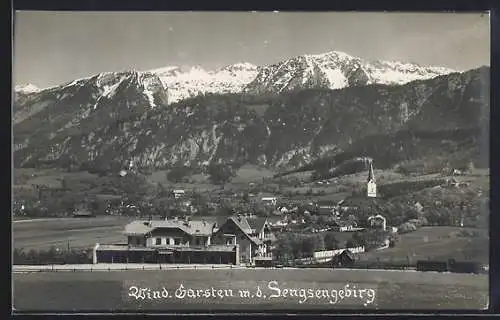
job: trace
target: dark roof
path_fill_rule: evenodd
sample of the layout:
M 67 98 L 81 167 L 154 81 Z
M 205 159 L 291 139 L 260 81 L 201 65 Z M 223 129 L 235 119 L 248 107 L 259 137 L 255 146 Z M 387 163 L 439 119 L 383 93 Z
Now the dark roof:
M 351 251 L 346 249 L 347 250 L 344 250 L 341 254 L 340 252 L 339 256 L 346 256 L 353 260 L 354 260 L 354 255 Z
M 237 225 L 239 229 L 241 229 L 244 233 L 248 234 L 252 233 L 252 229 L 249 224 L 248 221 L 248 219 L 242 216 L 232 216 L 227 219 L 228 222 L 230 220 Z
M 374 174 L 373 166 L 371 162 L 370 165 L 368 179 L 367 181 L 369 182 L 371 181 L 376 182 Z
M 317 205 L 322 206 L 336 206 L 338 202 L 338 201 L 331 199 L 324 199 L 317 201 Z
M 264 227 L 265 224 L 267 220 L 265 217 L 259 217 L 255 218 L 247 218 L 248 223 L 252 229 L 256 232 L 260 232 Z

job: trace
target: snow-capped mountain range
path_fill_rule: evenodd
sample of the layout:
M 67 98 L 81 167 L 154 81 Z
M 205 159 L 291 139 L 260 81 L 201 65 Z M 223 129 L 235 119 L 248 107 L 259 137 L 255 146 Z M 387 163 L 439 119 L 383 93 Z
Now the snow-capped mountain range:
M 239 63 L 216 70 L 206 70 L 198 66 L 187 68 L 173 66 L 137 72 L 133 71 L 121 72 L 109 72 L 86 78 L 73 81 L 63 85 L 44 89 L 40 89 L 31 84 L 14 87 L 16 92 L 28 94 L 62 89 L 66 86 L 72 86 L 92 80 L 96 80 L 95 84 L 103 96 L 112 95 L 114 91 L 126 77 L 125 75 L 136 74 L 140 86 L 151 107 L 157 106 L 154 95 L 159 94 L 165 97 L 168 93 L 168 104 L 180 101 L 200 94 L 213 93 L 221 94 L 225 93 L 272 94 L 308 88 L 319 88 L 340 89 L 345 87 L 372 84 L 399 85 L 416 80 L 423 80 L 458 71 L 441 67 L 427 67 L 409 63 L 382 61 L 369 62 L 342 52 L 334 51 L 328 53 L 298 56 L 272 65 L 260 67 L 249 63 Z

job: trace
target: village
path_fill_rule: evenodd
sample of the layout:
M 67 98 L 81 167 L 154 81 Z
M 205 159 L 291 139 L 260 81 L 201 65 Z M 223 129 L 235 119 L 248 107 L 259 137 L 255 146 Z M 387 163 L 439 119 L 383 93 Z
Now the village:
M 93 263 L 214 263 L 253 266 L 266 266 L 329 263 L 339 266 L 349 266 L 354 262 L 353 254 L 365 251 L 365 246 L 369 245 L 370 249 L 380 250 L 394 245 L 391 239 L 397 232 L 397 227 L 387 225 L 385 217 L 379 214 L 374 214 L 367 219 L 365 225 L 358 225 L 349 206 L 344 205 L 344 201 L 324 201 L 294 204 L 270 195 L 261 196 L 258 200 L 271 212 L 271 216 L 257 216 L 251 213 L 242 212 L 228 216 L 219 215 L 202 217 L 196 216 L 189 198 L 185 190 L 178 189 L 172 191 L 174 198 L 191 214 L 180 216 L 167 216 L 162 219 L 150 219 L 133 221 L 125 227 L 124 234 L 127 238 L 127 243 L 122 245 L 104 244 L 97 243 L 93 252 Z M 284 240 L 279 237 L 286 233 L 302 234 L 305 243 L 290 243 L 293 252 L 283 252 L 282 248 Z M 367 198 L 377 198 L 377 189 L 373 166 L 370 162 L 367 180 Z M 362 234 L 376 232 L 375 239 L 369 244 Z M 347 239 L 342 243 L 337 238 Z
M 97 264 L 143 263 L 158 264 L 219 264 L 249 267 L 368 267 L 359 262 L 360 255 L 396 247 L 401 234 L 412 232 L 426 225 L 448 224 L 460 227 L 470 223 L 470 218 L 463 214 L 449 220 L 438 213 L 433 220 L 429 212 L 424 216 L 424 206 L 416 200 L 402 214 L 380 205 L 386 201 L 380 198 L 372 160 L 366 170 L 360 173 L 363 187 L 362 192 L 353 197 L 336 194 L 319 197 L 290 197 L 285 194 L 275 194 L 264 190 L 259 192 L 233 192 L 229 190 L 216 194 L 201 195 L 197 190 L 176 188 L 163 189 L 148 201 L 115 195 L 88 195 L 68 213 L 64 209 L 53 218 L 95 219 L 99 217 L 126 217 L 128 221 L 121 231 L 120 240 L 111 242 L 96 241 L 75 260 L 86 262 L 88 257 L 90 263 Z M 33 192 L 37 195 L 38 203 L 48 203 L 57 196 L 64 200 L 69 183 L 64 180 L 62 188 L 44 188 L 33 184 Z M 45 218 L 49 212 L 58 212 L 53 209 L 28 206 L 26 202 L 14 203 L 14 214 L 18 217 L 40 215 Z M 468 183 L 452 177 L 459 177 L 463 173 L 455 169 L 451 174 L 452 178 L 437 180 L 440 184 L 429 186 L 453 190 L 467 187 Z M 123 181 L 138 175 L 131 165 L 127 170 L 120 170 L 116 179 Z M 404 263 L 386 263 L 384 268 L 416 266 L 407 255 Z M 332 180 L 327 179 L 313 182 L 319 187 L 330 184 Z M 21 253 L 23 263 L 30 263 L 25 253 Z M 475 270 L 480 267 L 477 263 L 467 270 Z M 427 188 L 429 181 L 417 181 Z M 249 182 L 249 188 L 257 189 L 254 182 Z M 372 267 L 382 266 L 378 263 L 371 263 Z M 396 183 L 394 189 L 400 189 Z

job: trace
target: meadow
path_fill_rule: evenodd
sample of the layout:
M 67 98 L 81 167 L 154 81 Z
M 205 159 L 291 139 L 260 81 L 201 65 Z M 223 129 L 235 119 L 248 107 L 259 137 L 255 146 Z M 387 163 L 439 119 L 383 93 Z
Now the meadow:
M 483 229 L 452 227 L 439 227 L 423 227 L 414 232 L 398 235 L 398 241 L 395 247 L 382 250 L 359 254 L 359 261 L 373 261 L 403 263 L 408 261 L 414 264 L 418 260 L 425 260 L 430 259 L 444 261 L 453 258 L 458 261 L 469 260 L 473 260 L 485 264 L 489 264 L 489 248 L 488 229 Z M 477 237 L 462 236 L 464 230 L 478 233 Z
M 386 310 L 443 309 L 485 309 L 488 305 L 488 277 L 484 275 L 476 275 L 407 271 L 358 270 L 306 269 L 228 269 L 224 270 L 165 270 L 161 271 L 43 272 L 24 274 L 13 274 L 14 295 L 13 302 L 17 311 L 68 311 L 75 310 L 110 311 L 127 310 L 156 311 L 236 310 L 240 311 L 247 310 L 259 311 L 270 310 L 302 310 L 319 309 L 329 312 L 339 309 L 382 309 Z M 132 286 L 150 289 L 152 298 L 139 299 L 129 296 Z M 190 296 L 198 290 L 211 290 L 213 287 L 216 293 L 218 289 L 229 289 L 221 296 Z M 300 289 L 325 290 L 318 296 L 304 298 L 300 296 Z M 365 289 L 365 295 L 346 296 L 347 290 L 356 290 Z M 154 295 L 154 291 L 161 291 L 164 287 L 170 297 L 162 298 Z M 239 290 L 247 290 L 251 295 L 242 297 Z M 297 289 L 296 291 L 290 290 L 286 294 L 284 289 Z
M 124 226 L 134 218 L 114 216 L 103 216 L 94 218 L 65 218 L 43 219 L 24 220 L 14 221 L 12 225 L 13 243 L 13 248 L 26 250 L 35 249 L 49 249 L 53 246 L 62 249 L 74 249 L 91 248 L 97 243 L 123 243 L 127 241 L 123 234 Z

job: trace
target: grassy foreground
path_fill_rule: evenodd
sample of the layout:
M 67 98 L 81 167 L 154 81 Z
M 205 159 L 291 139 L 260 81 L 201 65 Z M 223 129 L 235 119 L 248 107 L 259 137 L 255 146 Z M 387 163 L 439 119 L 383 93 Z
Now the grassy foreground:
M 332 311 L 336 309 L 398 309 L 402 310 L 421 309 L 485 309 L 488 305 L 488 276 L 472 275 L 370 270 L 343 270 L 319 269 L 249 270 L 238 270 L 187 270 L 104 272 L 86 272 L 13 274 L 14 286 L 14 295 L 13 300 L 16 310 L 21 311 L 120 310 L 161 310 L 165 311 L 178 310 L 249 310 L 258 311 L 283 309 L 302 310 L 319 309 Z M 132 286 L 139 288 L 149 288 L 152 299 L 139 299 L 129 296 Z M 340 298 L 340 289 L 346 289 L 346 284 L 352 290 L 366 289 L 364 297 L 354 297 L 353 291 L 350 298 L 345 297 L 346 290 Z M 189 296 L 197 294 L 197 290 L 212 290 L 226 289 L 222 296 Z M 325 289 L 318 297 L 300 298 L 300 289 L 308 290 Z M 163 288 L 169 293 L 168 297 L 155 296 L 154 291 L 161 292 Z M 240 290 L 248 290 L 250 295 L 242 297 Z M 298 289 L 285 294 L 285 288 Z M 367 289 L 374 293 L 370 300 Z M 257 287 L 261 294 L 259 299 Z M 183 289 L 178 290 L 182 284 Z

